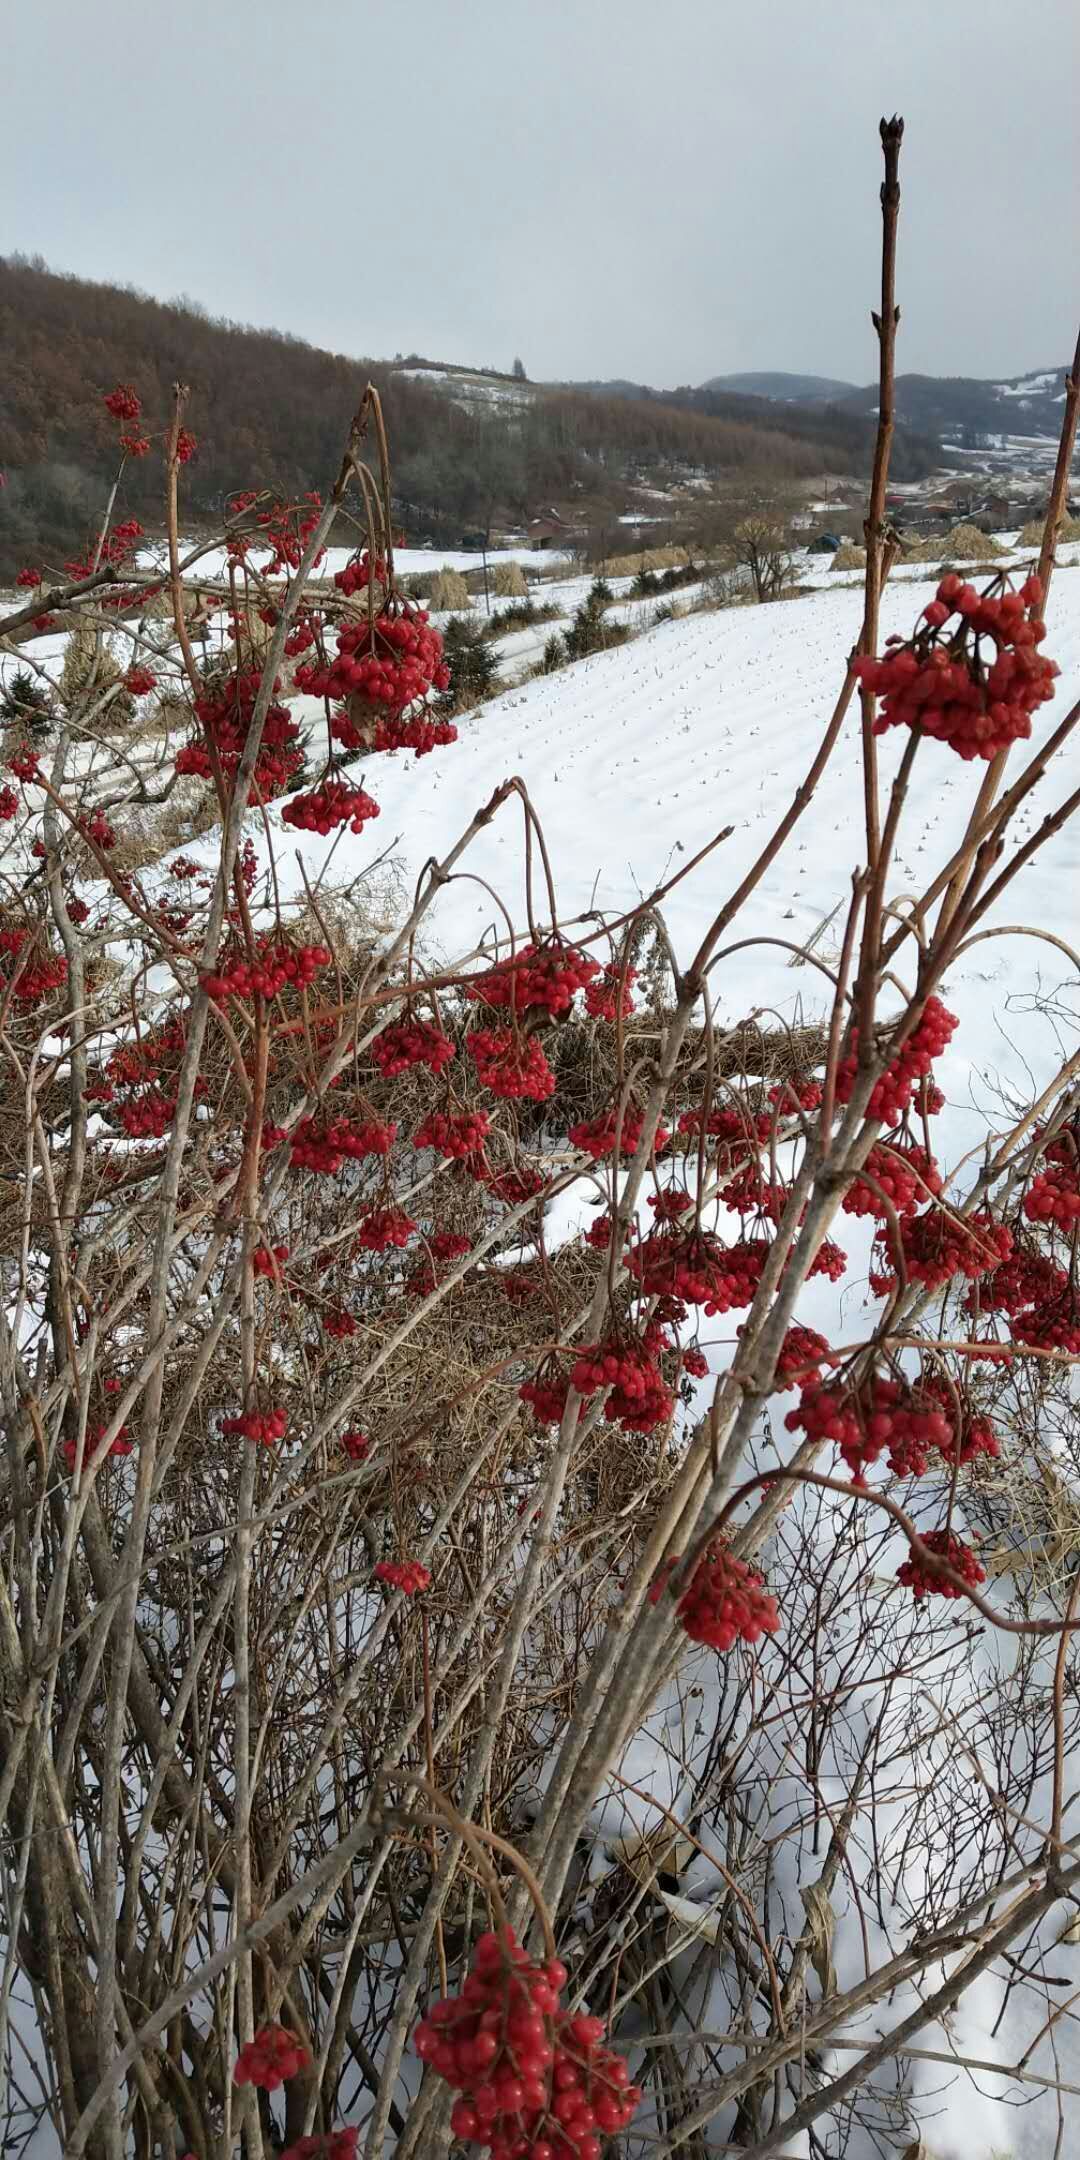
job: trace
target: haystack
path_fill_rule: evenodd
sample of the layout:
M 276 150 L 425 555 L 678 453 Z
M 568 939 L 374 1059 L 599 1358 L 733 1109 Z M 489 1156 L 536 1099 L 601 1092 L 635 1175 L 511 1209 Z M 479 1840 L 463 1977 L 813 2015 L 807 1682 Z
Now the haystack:
M 1036 549 L 1041 547 L 1045 525 L 1045 519 L 1032 519 L 1025 524 L 1019 533 L 1019 545 L 1026 549 Z M 1058 525 L 1056 537 L 1058 543 L 1080 540 L 1080 517 L 1063 516 Z
M 444 564 L 439 570 L 432 583 L 430 603 L 432 610 L 438 612 L 456 612 L 470 608 L 470 597 L 466 578 L 459 572 Z
M 1006 552 L 997 541 L 972 524 L 961 521 L 948 533 L 943 544 L 945 552 L 952 562 L 988 562 L 998 559 Z
M 522 598 L 528 595 L 528 586 L 520 565 L 516 560 L 499 564 L 495 567 L 493 581 L 495 596 L 502 598 Z
M 866 568 L 866 551 L 864 547 L 845 541 L 832 555 L 831 570 L 852 570 Z

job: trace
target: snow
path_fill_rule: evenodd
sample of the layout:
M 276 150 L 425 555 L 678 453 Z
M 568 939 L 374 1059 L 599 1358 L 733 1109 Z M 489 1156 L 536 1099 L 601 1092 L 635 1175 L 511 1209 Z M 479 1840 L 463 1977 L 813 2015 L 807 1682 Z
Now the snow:
M 1037 392 L 1044 395 L 1061 382 L 1061 370 L 1052 369 L 1026 377 L 1015 383 L 1001 383 L 991 386 L 999 395 L 1011 398 L 1028 399 Z M 1059 395 L 1063 402 L 1065 393 L 1063 389 Z
M 395 374 L 436 386 L 453 401 L 465 406 L 501 405 L 521 408 L 531 403 L 536 395 L 535 387 L 519 381 L 503 381 L 454 370 L 405 367 L 394 369 Z

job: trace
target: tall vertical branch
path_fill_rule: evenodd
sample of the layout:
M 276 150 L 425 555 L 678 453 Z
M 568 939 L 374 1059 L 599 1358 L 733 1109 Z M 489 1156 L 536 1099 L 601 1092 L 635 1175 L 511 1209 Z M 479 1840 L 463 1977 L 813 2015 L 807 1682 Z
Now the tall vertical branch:
M 864 528 L 866 552 L 864 617 L 858 650 L 866 654 L 877 650 L 886 535 L 885 502 L 895 416 L 895 348 L 899 311 L 895 298 L 896 247 L 900 201 L 898 170 L 904 122 L 896 116 L 879 124 L 886 173 L 881 187 L 882 249 L 880 309 L 870 311 L 879 347 L 879 385 L 878 420 L 871 485 Z M 868 865 L 873 866 L 878 852 L 879 820 L 876 745 L 873 728 L 876 707 L 873 694 L 863 687 L 860 692 L 866 833 Z

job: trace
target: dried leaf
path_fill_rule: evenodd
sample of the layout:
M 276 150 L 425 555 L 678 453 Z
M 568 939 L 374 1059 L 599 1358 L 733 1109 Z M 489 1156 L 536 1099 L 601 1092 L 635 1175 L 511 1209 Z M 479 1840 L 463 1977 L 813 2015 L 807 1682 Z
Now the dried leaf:
M 836 1925 L 836 1915 L 820 1882 L 803 1886 L 800 1892 L 807 1918 L 807 1925 L 811 1943 L 810 1958 L 825 1997 L 836 1989 L 836 1975 L 831 1956 L 831 1947 Z

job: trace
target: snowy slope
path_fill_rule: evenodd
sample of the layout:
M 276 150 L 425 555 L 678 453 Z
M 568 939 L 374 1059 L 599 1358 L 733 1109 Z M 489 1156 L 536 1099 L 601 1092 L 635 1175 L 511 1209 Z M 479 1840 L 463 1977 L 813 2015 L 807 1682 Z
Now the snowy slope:
M 619 912 L 675 871 L 723 825 L 732 835 L 664 904 L 676 951 L 684 958 L 751 862 L 804 774 L 829 715 L 860 617 L 859 590 L 845 585 L 776 607 L 695 615 L 659 626 L 629 644 L 511 690 L 460 722 L 459 744 L 418 761 L 406 755 L 372 760 L 365 776 L 383 811 L 378 825 L 337 845 L 332 875 L 342 881 L 393 843 L 411 881 L 426 858 L 442 852 L 497 783 L 513 771 L 524 776 L 545 827 L 564 918 L 594 907 Z M 854 715 L 815 799 L 756 892 L 738 933 L 803 942 L 847 895 L 851 869 L 864 858 Z M 1007 1037 L 1017 1029 L 1017 1007 L 1040 981 L 1059 982 L 1068 965 L 1054 949 L 1014 939 L 985 942 L 953 972 L 947 987 L 964 1023 L 942 1081 L 956 1106 L 957 1153 L 975 1138 L 969 1099 L 986 1100 L 981 1073 L 1022 1074 Z M 961 838 L 980 775 L 944 749 L 927 743 L 916 760 L 892 889 L 909 892 Z M 791 969 L 788 953 L 757 948 L 722 961 L 712 978 L 720 1017 L 734 1020 L 754 1007 L 790 1010 L 796 997 L 818 1008 L 823 982 L 810 969 Z M 1080 836 L 1066 827 L 1036 866 L 1021 871 L 1001 918 L 1062 925 L 1062 897 L 1080 866 Z M 518 814 L 505 812 L 476 842 L 467 866 L 497 886 L 517 922 L 524 920 Z M 475 939 L 492 917 L 491 898 L 470 882 L 454 881 L 437 904 L 428 937 L 447 958 Z M 1067 684 L 1080 678 L 1080 573 L 1060 570 L 1052 599 L 1052 645 Z M 882 634 L 906 629 L 933 592 L 931 584 L 904 582 L 885 594 Z M 1022 838 L 1062 789 L 1048 781 L 1017 827 Z M 307 875 L 317 875 L 331 844 L 305 835 Z M 1042 1033 L 1025 1017 L 1023 1054 L 1040 1068 Z M 293 835 L 280 835 L 284 874 L 299 883 Z M 889 736 L 880 744 L 883 780 L 894 770 L 901 744 Z M 322 708 L 302 699 L 299 710 L 318 729 Z M 1045 1058 L 1052 1061 L 1055 1043 L 1046 1028 Z

